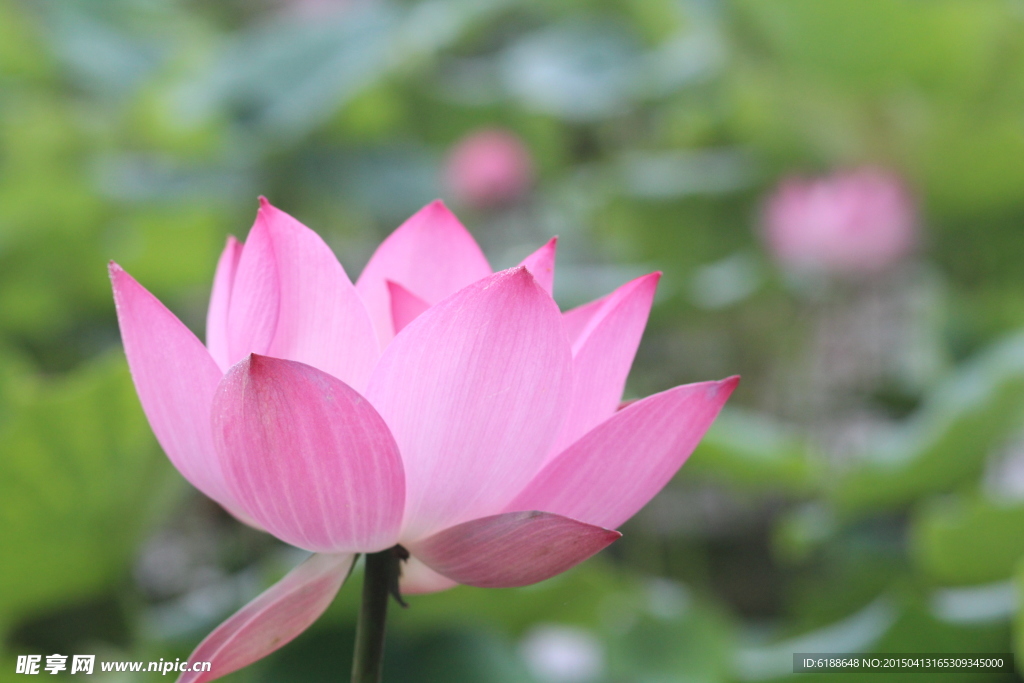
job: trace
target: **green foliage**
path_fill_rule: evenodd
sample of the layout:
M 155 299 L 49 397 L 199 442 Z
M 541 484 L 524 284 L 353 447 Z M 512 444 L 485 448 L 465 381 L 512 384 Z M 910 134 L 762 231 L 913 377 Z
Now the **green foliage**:
M 937 581 L 944 584 L 979 584 L 1007 579 L 1012 576 L 1016 565 L 1024 553 L 1024 536 L 1020 533 L 1024 520 L 1024 506 L 1017 504 L 1000 504 L 981 497 L 951 496 L 930 501 L 915 516 L 913 529 L 915 554 L 923 570 Z
M 889 435 L 835 486 L 832 496 L 841 508 L 864 510 L 906 504 L 924 495 L 946 491 L 963 482 L 979 475 L 988 455 L 1018 428 L 1024 416 L 1024 338 L 1016 337 L 1005 341 L 956 371 L 926 398 L 923 407 L 894 433 Z
M 694 453 L 687 466 L 686 474 L 720 479 L 732 485 L 754 490 L 768 488 L 798 494 L 811 493 L 816 484 L 815 468 L 820 466 L 813 458 L 806 443 L 800 436 L 763 416 L 749 414 L 736 410 L 724 410 Z
M 29 613 L 88 598 L 124 580 L 126 568 L 150 522 L 154 507 L 168 479 L 169 468 L 160 458 L 137 401 L 122 358 L 112 356 L 87 365 L 63 380 L 40 383 L 24 377 L 14 380 L 4 403 L 5 418 L 0 428 L 0 441 L 6 445 L 0 465 L 0 544 L 14 561 L 0 563 L 0 623 L 10 624 Z

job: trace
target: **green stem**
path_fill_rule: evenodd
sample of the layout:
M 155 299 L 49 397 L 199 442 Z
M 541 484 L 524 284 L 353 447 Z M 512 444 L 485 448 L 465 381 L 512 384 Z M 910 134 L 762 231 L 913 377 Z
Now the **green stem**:
M 401 602 L 398 592 L 398 581 L 400 574 L 400 562 L 408 557 L 408 553 L 400 545 L 386 550 L 366 555 L 361 608 L 357 627 L 351 683 L 380 683 L 383 657 L 388 601 L 392 594 Z

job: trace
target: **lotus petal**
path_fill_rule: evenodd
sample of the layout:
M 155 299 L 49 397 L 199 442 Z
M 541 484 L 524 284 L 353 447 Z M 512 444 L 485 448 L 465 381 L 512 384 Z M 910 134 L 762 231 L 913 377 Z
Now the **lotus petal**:
M 387 283 L 392 311 L 393 328 L 396 334 L 429 307 L 429 304 L 397 283 L 388 280 Z
M 410 595 L 425 594 L 443 591 L 455 587 L 458 583 L 432 570 L 412 555 L 402 566 L 400 589 L 402 595 Z
M 544 510 L 607 528 L 617 528 L 639 510 L 665 486 L 690 455 L 738 383 L 738 376 L 719 381 L 683 385 L 632 403 L 591 431 L 550 462 L 509 506 L 508 510 Z
M 120 330 L 128 363 L 142 407 L 158 441 L 172 463 L 191 484 L 240 518 L 245 518 L 227 487 L 218 461 L 210 428 L 210 408 L 222 373 L 200 340 L 157 299 L 113 261 L 109 267 Z
M 179 676 L 176 683 L 203 683 L 225 676 L 258 660 L 285 645 L 304 631 L 327 609 L 350 572 L 355 556 L 350 554 L 315 554 L 309 558 L 215 629 L 191 654 L 188 661 L 193 664 L 200 662 L 211 662 L 210 672 L 189 671 Z
M 550 456 L 554 457 L 570 444 L 612 415 L 620 403 L 626 380 L 646 325 L 660 273 L 654 273 L 626 283 L 605 299 L 601 307 L 590 318 L 573 345 L 574 391 L 568 415 Z
M 553 236 L 545 245 L 525 258 L 520 264 L 528 269 L 540 286 L 551 295 L 553 291 L 554 271 L 558 238 Z
M 563 315 L 563 320 L 571 345 L 575 346 L 580 336 L 587 327 L 590 320 L 604 305 L 609 295 L 566 311 Z
M 430 568 L 459 583 L 480 587 L 515 587 L 533 584 L 565 571 L 595 554 L 620 537 L 619 533 L 546 512 L 529 511 L 501 514 L 473 520 L 452 527 L 411 545 L 409 549 Z
M 436 303 L 466 286 L 492 273 L 490 266 L 476 242 L 466 229 L 441 201 L 437 200 L 429 204 L 411 217 L 390 235 L 376 250 L 357 281 L 356 286 L 369 311 L 382 348 L 388 343 L 395 334 L 387 285 L 388 280 L 399 284 L 431 305 Z
M 405 494 L 405 480 L 399 451 L 384 421 L 361 395 L 341 381 L 306 364 L 254 355 L 234 366 L 225 376 L 213 400 L 213 428 L 215 441 L 228 485 L 241 507 L 268 531 L 286 542 L 316 552 L 373 552 L 395 545 L 401 523 Z
M 386 421 L 399 445 L 406 470 L 407 498 L 404 539 L 414 539 L 467 520 L 500 511 L 539 469 L 562 422 L 571 387 L 571 358 L 557 306 L 523 266 L 496 274 L 464 289 L 421 314 L 385 350 L 367 389 L 367 396 Z
M 228 340 L 228 314 L 230 303 L 230 298 L 238 263 L 244 245 L 234 237 L 230 235 L 217 265 L 207 316 L 206 336 L 209 352 L 224 373 L 230 366 Z
M 262 198 L 257 220 L 241 253 L 229 310 L 230 358 L 233 364 L 250 353 L 294 360 L 311 365 L 340 379 L 358 390 L 363 390 L 379 354 L 372 323 L 359 295 L 331 250 L 315 232 Z

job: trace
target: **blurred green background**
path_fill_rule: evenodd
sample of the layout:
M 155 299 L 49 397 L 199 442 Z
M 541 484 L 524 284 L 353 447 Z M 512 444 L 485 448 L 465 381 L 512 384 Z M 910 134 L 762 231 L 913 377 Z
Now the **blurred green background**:
M 465 588 L 418 598 L 392 616 L 386 680 L 526 683 L 819 680 L 791 675 L 792 652 L 1007 652 L 1024 648 L 1024 362 L 1024 6 L 1020 0 L 380 0 L 0 0 L 0 682 L 14 679 L 16 654 L 93 653 L 106 660 L 182 659 L 221 620 L 298 562 L 298 555 L 270 538 L 242 527 L 185 484 L 160 453 L 138 405 L 123 359 L 105 267 L 114 258 L 201 335 L 214 266 L 227 234 L 246 236 L 260 193 L 321 233 L 354 277 L 378 242 L 421 205 L 442 196 L 475 234 L 496 267 L 511 266 L 553 234 L 561 235 L 555 297 L 571 308 L 651 269 L 666 272 L 626 396 L 641 396 L 679 383 L 743 374 L 744 382 L 701 447 L 667 489 L 624 528 L 620 542 L 579 568 L 535 587 L 508 591 Z M 902 175 L 920 203 L 923 243 L 916 255 L 880 276 L 857 280 L 793 278 L 774 264 L 758 236 L 760 206 L 781 178 L 863 165 L 884 166 Z M 443 171 L 452 146 L 473 130 L 498 126 L 519 136 L 534 159 L 531 189 L 497 205 L 476 205 L 453 194 Z M 322 621 L 277 654 L 224 680 L 248 683 L 346 681 L 359 583 L 357 574 Z M 969 680 L 1017 680 L 1003 673 Z

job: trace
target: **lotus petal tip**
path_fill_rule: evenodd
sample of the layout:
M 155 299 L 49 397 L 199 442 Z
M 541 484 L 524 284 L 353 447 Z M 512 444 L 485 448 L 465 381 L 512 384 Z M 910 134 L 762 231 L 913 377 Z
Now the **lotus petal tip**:
M 718 382 L 717 385 L 720 390 L 724 390 L 731 394 L 733 390 L 737 387 L 741 379 L 741 375 L 733 375 Z

